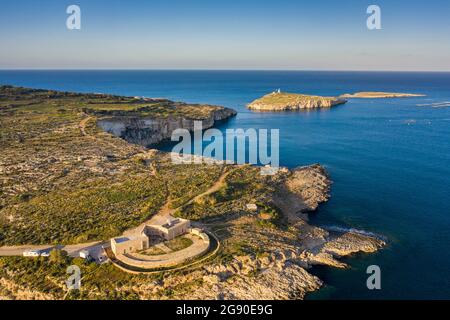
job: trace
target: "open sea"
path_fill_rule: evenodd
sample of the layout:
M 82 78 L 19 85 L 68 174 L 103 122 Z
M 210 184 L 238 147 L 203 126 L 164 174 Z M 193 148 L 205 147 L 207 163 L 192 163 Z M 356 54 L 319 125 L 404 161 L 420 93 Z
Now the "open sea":
M 355 229 L 388 238 L 388 246 L 378 253 L 370 255 L 358 255 L 344 260 L 352 266 L 347 270 L 338 270 L 327 267 L 316 267 L 312 271 L 325 281 L 326 286 L 316 293 L 309 295 L 307 299 L 450 299 L 450 73 L 343 72 L 245 71 L 0 71 L 0 84 L 69 91 L 107 93 L 132 96 L 162 97 L 180 101 L 215 104 L 233 108 L 239 112 L 238 116 L 218 126 L 222 130 L 230 128 L 280 129 L 280 165 L 290 167 L 319 163 L 327 168 L 333 181 L 331 200 L 310 217 L 312 223 L 330 228 Z M 395 99 L 352 99 L 345 105 L 323 110 L 303 112 L 251 112 L 244 107 L 251 101 L 280 87 L 282 91 L 331 96 L 360 91 L 378 91 L 426 94 L 426 97 Z M 380 265 L 382 290 L 371 291 L 366 288 L 366 270 L 369 265 Z

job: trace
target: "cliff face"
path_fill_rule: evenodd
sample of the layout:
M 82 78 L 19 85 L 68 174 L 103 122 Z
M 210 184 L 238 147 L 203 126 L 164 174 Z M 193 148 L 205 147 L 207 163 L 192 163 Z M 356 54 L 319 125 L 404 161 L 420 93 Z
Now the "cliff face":
M 254 101 L 248 105 L 248 109 L 263 111 L 274 111 L 297 110 L 303 109 L 326 108 L 346 103 L 346 100 L 332 97 L 326 97 L 297 94 L 275 92 L 277 93 L 272 93 Z
M 236 115 L 236 111 L 232 109 L 218 107 L 217 110 L 212 111 L 209 116 L 204 119 L 190 119 L 179 117 L 158 118 L 150 117 L 128 116 L 117 116 L 100 119 L 97 124 L 105 131 L 123 139 L 131 143 L 137 144 L 145 146 L 158 143 L 171 138 L 172 132 L 177 129 L 186 129 L 190 131 L 194 131 L 194 121 L 202 121 L 203 130 L 213 127 L 216 121 L 225 120 Z

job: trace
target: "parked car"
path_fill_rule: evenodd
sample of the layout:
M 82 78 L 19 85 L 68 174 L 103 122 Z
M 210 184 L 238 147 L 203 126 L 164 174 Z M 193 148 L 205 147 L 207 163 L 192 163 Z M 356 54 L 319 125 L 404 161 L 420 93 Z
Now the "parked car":
M 23 256 L 26 257 L 39 257 L 41 253 L 40 252 L 39 250 L 27 250 L 23 252 Z

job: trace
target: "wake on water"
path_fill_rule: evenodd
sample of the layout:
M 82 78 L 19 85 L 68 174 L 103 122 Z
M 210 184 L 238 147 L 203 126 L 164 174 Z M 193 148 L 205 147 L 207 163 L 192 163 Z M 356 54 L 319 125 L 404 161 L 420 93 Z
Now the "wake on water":
M 371 232 L 363 230 L 356 229 L 354 228 L 350 228 L 339 226 L 330 226 L 324 225 L 326 226 L 319 226 L 322 228 L 328 231 L 334 232 L 345 233 L 349 232 L 353 233 L 367 236 L 379 239 L 386 242 L 388 240 L 385 236 Z

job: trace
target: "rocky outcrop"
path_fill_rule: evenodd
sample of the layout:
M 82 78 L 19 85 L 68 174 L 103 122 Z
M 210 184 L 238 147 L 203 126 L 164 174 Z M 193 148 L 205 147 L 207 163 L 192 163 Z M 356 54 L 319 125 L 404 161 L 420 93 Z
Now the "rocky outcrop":
M 103 118 L 96 123 L 105 131 L 123 139 L 131 143 L 147 146 L 158 143 L 171 138 L 172 132 L 177 129 L 186 129 L 190 131 L 194 131 L 194 121 L 202 121 L 202 129 L 212 128 L 217 121 L 225 120 L 236 115 L 236 111 L 232 109 L 222 107 L 218 107 L 210 113 L 209 117 L 202 119 L 193 119 L 177 117 L 160 118 L 131 116 L 118 116 Z
M 386 244 L 382 241 L 373 237 L 349 233 L 330 235 L 327 231 L 321 230 L 325 236 L 317 238 L 318 244 L 309 248 L 303 248 L 299 246 L 289 249 L 277 249 L 267 254 L 258 257 L 252 256 L 238 256 L 226 264 L 214 264 L 205 266 L 203 270 L 203 285 L 195 290 L 190 299 L 223 299 L 228 300 L 232 299 L 245 300 L 274 300 L 302 299 L 309 293 L 317 290 L 322 287 L 323 281 L 308 271 L 314 265 L 324 265 L 337 268 L 348 268 L 346 264 L 337 259 L 360 252 L 367 253 L 375 252 Z
M 331 254 L 336 257 L 342 257 L 354 254 L 359 252 L 368 253 L 372 253 L 377 251 L 386 244 L 383 240 L 373 237 L 355 233 L 351 232 L 346 232 L 348 233 L 340 234 L 331 237 L 330 241 L 326 242 L 322 250 L 323 251 Z
M 316 210 L 319 204 L 328 201 L 331 195 L 329 195 L 331 182 L 328 177 L 328 174 L 324 168 L 318 164 L 309 166 L 296 168 L 292 172 L 291 176 L 287 179 L 285 183 L 287 190 L 299 196 L 306 205 L 308 210 L 312 211 Z
M 275 111 L 298 110 L 305 109 L 328 108 L 348 102 L 344 99 L 332 97 L 326 97 L 306 95 L 288 93 L 274 92 L 254 101 L 248 105 L 249 109 L 261 111 Z
M 371 99 L 380 98 L 397 98 L 418 97 L 422 97 L 426 95 L 419 94 L 399 93 L 379 92 L 356 92 L 358 93 L 350 94 L 344 94 L 339 97 L 342 98 L 367 98 Z
M 241 256 L 235 257 L 233 261 L 225 265 L 219 264 L 204 267 L 206 273 L 203 277 L 204 285 L 195 292 L 193 298 L 198 299 L 253 300 L 276 300 L 303 299 L 307 293 L 317 290 L 323 285 L 322 281 L 317 277 L 312 275 L 302 267 L 300 261 L 295 261 L 295 254 L 293 255 L 281 251 L 258 258 L 250 256 Z
M 285 177 L 280 180 L 283 181 L 279 184 L 277 189 L 274 193 L 272 199 L 276 206 L 282 210 L 287 218 L 292 221 L 296 221 L 299 217 L 307 219 L 306 213 L 316 210 L 320 204 L 329 200 L 330 196 L 330 187 L 332 183 L 325 169 L 320 164 L 315 164 L 310 166 L 299 167 L 293 170 L 289 170 Z

